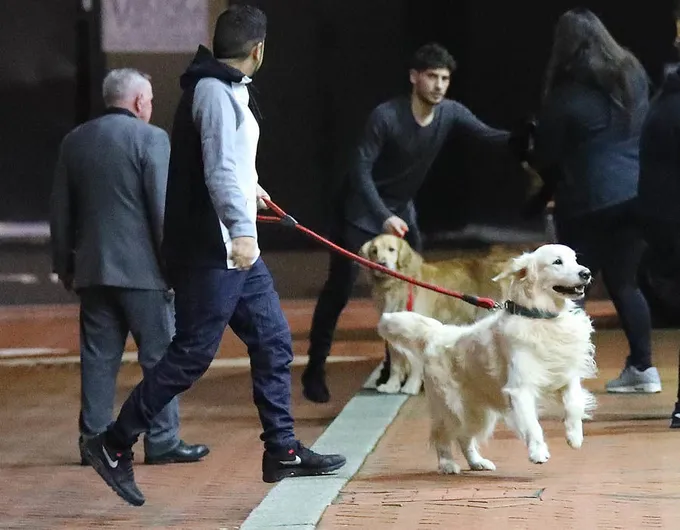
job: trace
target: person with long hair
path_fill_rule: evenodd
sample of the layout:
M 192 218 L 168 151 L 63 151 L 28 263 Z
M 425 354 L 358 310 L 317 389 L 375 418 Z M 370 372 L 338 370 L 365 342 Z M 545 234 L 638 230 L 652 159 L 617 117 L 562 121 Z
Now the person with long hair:
M 629 345 L 629 355 L 619 377 L 606 383 L 606 391 L 621 393 L 652 393 L 662 391 L 658 370 L 652 364 L 650 310 L 636 282 L 636 275 L 644 244 L 635 216 L 639 167 L 639 143 L 641 127 L 649 106 L 649 82 L 646 72 L 636 57 L 617 42 L 596 15 L 587 9 L 573 9 L 562 14 L 556 25 L 551 55 L 546 69 L 543 99 L 534 134 L 533 165 L 542 175 L 549 192 L 542 195 L 553 197 L 555 226 L 559 242 L 575 249 L 579 255 L 579 261 L 595 274 L 601 271 L 603 281 L 614 304 Z

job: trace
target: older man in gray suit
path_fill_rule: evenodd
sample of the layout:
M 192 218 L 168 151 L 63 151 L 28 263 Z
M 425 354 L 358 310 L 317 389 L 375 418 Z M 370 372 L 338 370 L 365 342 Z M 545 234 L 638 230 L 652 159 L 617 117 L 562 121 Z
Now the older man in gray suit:
M 109 72 L 103 83 L 103 95 L 107 110 L 104 115 L 81 125 L 69 133 L 62 141 L 51 199 L 51 225 L 53 269 L 68 290 L 74 289 L 80 300 L 81 409 L 79 422 L 80 430 L 81 462 L 85 464 L 82 449 L 84 441 L 104 431 L 112 420 L 116 381 L 127 337 L 131 333 L 137 345 L 139 363 L 145 373 L 164 355 L 174 333 L 173 297 L 167 286 L 160 256 L 170 146 L 168 136 L 162 129 L 149 124 L 152 110 L 152 88 L 148 76 L 134 69 L 119 69 Z M 205 445 L 188 445 L 179 438 L 179 412 L 177 399 L 173 399 L 156 417 L 145 439 L 145 462 L 153 464 L 197 461 L 210 451 Z

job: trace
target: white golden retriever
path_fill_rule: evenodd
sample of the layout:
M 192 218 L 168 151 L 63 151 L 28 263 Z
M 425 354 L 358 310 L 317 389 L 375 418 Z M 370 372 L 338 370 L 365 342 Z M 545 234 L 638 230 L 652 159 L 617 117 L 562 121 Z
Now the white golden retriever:
M 539 421 L 539 407 L 551 403 L 560 404 L 563 409 L 567 443 L 573 448 L 579 448 L 583 441 L 582 421 L 595 406 L 594 397 L 581 386 L 581 380 L 596 376 L 591 320 L 573 301 L 582 297 L 591 277 L 590 271 L 577 263 L 574 251 L 563 245 L 545 245 L 532 252 L 516 257 L 496 279 L 503 281 L 507 300 L 505 307 L 469 326 L 445 325 L 434 319 L 411 312 L 385 313 L 378 324 L 378 333 L 393 346 L 423 356 L 425 389 L 432 421 L 431 441 L 437 452 L 440 473 L 458 473 L 461 468 L 453 459 L 451 443 L 458 442 L 471 470 L 494 470 L 496 465 L 481 456 L 478 447 L 493 434 L 497 419 L 502 418 L 528 446 L 529 458 L 533 463 L 545 463 L 550 456 Z

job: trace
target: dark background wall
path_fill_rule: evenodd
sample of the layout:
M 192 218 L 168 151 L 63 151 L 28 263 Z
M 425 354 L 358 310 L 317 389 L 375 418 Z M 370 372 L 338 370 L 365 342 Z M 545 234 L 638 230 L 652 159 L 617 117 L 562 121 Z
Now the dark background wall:
M 408 90 L 406 63 L 410 52 L 422 43 L 435 39 L 449 48 L 459 63 L 449 95 L 461 101 L 487 123 L 507 129 L 537 109 L 543 68 L 548 57 L 554 24 L 559 14 L 574 4 L 560 0 L 532 2 L 417 0 L 251 0 L 267 12 L 270 22 L 265 65 L 255 80 L 258 101 L 264 115 L 258 165 L 261 181 L 276 201 L 306 225 L 320 230 L 325 227 L 349 153 L 369 111 L 381 101 Z M 66 131 L 84 118 L 99 111 L 98 89 L 106 67 L 135 66 L 150 73 L 153 78 L 155 97 L 154 122 L 170 131 L 174 106 L 179 94 L 176 80 L 190 59 L 190 54 L 110 54 L 104 57 L 97 48 L 98 1 L 92 13 L 83 13 L 76 1 L 7 0 L 0 3 L 3 31 L 0 37 L 0 106 L 0 220 L 46 220 L 47 200 L 58 142 Z M 423 231 L 432 236 L 459 228 L 468 222 L 521 225 L 517 212 L 526 192 L 527 176 L 507 159 L 494 158 L 481 147 L 453 141 L 444 150 L 417 200 Z M 599 14 L 615 36 L 639 56 L 655 82 L 659 82 L 664 63 L 675 60 L 672 44 L 675 33 L 672 0 L 627 3 L 612 0 L 581 1 Z M 307 248 L 313 245 L 302 236 L 279 227 L 262 227 L 263 244 L 272 249 Z M 227 3 L 222 0 L 210 0 L 212 20 Z
M 0 34 L 0 220 L 37 220 L 45 218 L 52 170 L 56 159 L 57 148 L 62 137 L 79 119 L 87 117 L 89 100 L 87 80 L 90 74 L 90 63 L 97 60 L 97 38 L 91 46 L 90 17 L 79 8 L 79 2 L 69 1 L 49 2 L 38 0 L 6 0 L 0 3 L 0 19 L 2 23 Z
M 101 0 L 1 0 L 0 5 L 0 97 L 0 222 L 43 221 L 47 219 L 52 175 L 60 140 L 75 125 L 100 113 L 103 106 L 101 99 L 101 82 L 108 68 L 135 67 L 151 75 L 154 88 L 154 113 L 151 122 L 170 131 L 174 109 L 180 93 L 178 77 L 191 59 L 192 53 L 103 53 L 101 49 Z M 205 0 L 209 7 L 209 23 L 211 28 L 217 15 L 227 6 L 226 0 Z
M 348 150 L 369 111 L 381 101 L 392 96 L 403 81 L 403 69 L 404 3 L 393 0 L 350 1 L 324 0 L 292 0 L 284 2 L 263 0 L 246 2 L 263 7 L 270 20 L 265 55 L 265 64 L 254 83 L 260 91 L 258 101 L 264 116 L 259 151 L 258 170 L 261 182 L 276 202 L 302 222 L 315 229 L 324 230 L 334 202 L 338 201 L 338 181 L 343 178 Z M 285 248 L 289 245 L 305 247 L 317 244 L 277 226 L 268 226 L 259 231 L 265 248 Z
M 265 112 L 259 163 L 261 180 L 279 203 L 311 227 L 322 228 L 329 217 L 330 202 L 338 198 L 333 192 L 345 169 L 346 155 L 360 131 L 368 113 L 378 103 L 408 89 L 406 62 L 411 50 L 430 40 L 439 41 L 450 49 L 459 63 L 449 95 L 463 102 L 482 119 L 495 126 L 509 128 L 537 110 L 543 72 L 549 53 L 556 17 L 574 4 L 561 0 L 541 3 L 535 2 L 416 0 L 345 0 L 261 0 L 255 3 L 267 11 L 270 21 L 266 64 L 256 81 L 261 93 L 259 100 Z M 519 208 L 526 195 L 528 179 L 523 170 L 506 158 L 489 156 L 488 149 L 464 142 L 452 142 L 443 150 L 418 198 L 420 224 L 431 241 L 439 234 L 460 228 L 469 222 L 520 226 Z M 623 3 L 612 0 L 579 2 L 599 14 L 617 39 L 639 56 L 654 81 L 659 83 L 664 63 L 675 60 L 672 44 L 675 34 L 672 0 Z M 308 245 L 301 236 L 268 227 L 261 232 L 269 245 L 283 247 L 292 244 Z
M 675 58 L 672 45 L 675 34 L 672 0 L 620 2 L 614 0 L 529 2 L 507 2 L 498 0 L 454 2 L 439 0 L 409 0 L 406 24 L 406 37 L 412 49 L 431 39 L 438 40 L 450 49 L 458 61 L 459 69 L 453 78 L 450 96 L 459 99 L 477 115 L 491 125 L 509 128 L 538 110 L 544 68 L 549 56 L 555 22 L 560 14 L 576 5 L 590 8 L 600 17 L 616 39 L 638 56 L 654 81 L 660 82 L 663 64 Z M 419 197 L 420 221 L 425 231 L 431 233 L 459 228 L 468 222 L 484 222 L 521 225 L 517 208 L 526 195 L 527 175 L 508 159 L 490 156 L 487 150 L 451 143 L 437 161 Z

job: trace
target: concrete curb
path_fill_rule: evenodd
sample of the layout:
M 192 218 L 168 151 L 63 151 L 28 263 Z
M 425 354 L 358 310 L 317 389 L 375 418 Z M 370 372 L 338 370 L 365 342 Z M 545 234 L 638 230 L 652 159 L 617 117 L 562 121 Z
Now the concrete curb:
M 357 393 L 347 404 L 312 447 L 313 451 L 345 454 L 348 463 L 335 475 L 286 479 L 276 485 L 251 513 L 241 526 L 241 530 L 294 529 L 314 529 L 328 506 L 332 503 L 344 486 L 356 473 L 394 419 L 409 396 L 403 394 L 387 395 L 364 389 Z

